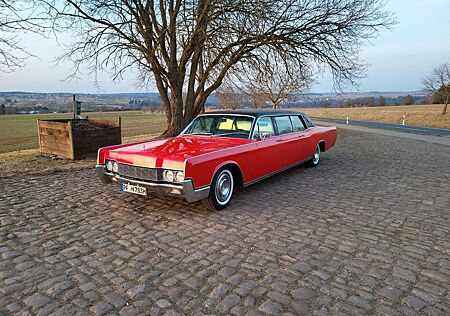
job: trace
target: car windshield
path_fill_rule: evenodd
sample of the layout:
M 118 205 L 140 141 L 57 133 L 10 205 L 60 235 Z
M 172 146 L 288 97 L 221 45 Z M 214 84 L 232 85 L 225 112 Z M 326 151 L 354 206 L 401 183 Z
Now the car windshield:
M 224 137 L 243 138 L 249 138 L 250 131 L 251 131 L 254 118 L 245 116 L 221 115 L 203 115 L 196 118 L 188 127 L 183 134 L 211 135 Z

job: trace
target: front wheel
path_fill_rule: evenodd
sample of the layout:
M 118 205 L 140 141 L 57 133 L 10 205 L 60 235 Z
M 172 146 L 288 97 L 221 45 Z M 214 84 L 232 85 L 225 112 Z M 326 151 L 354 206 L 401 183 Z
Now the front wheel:
M 204 205 L 210 209 L 221 210 L 225 208 L 229 203 L 231 199 L 234 189 L 234 178 L 231 170 L 225 167 L 217 171 L 214 177 L 210 188 L 210 192 L 208 197 L 202 201 Z
M 312 159 L 309 161 L 309 165 L 313 167 L 317 166 L 319 163 L 320 161 L 321 151 L 319 143 L 316 148 L 315 152 Z

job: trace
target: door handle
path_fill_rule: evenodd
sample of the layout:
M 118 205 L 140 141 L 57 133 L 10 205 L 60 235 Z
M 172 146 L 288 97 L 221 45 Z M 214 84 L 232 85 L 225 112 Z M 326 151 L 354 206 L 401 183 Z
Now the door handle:
M 276 142 L 279 143 L 283 142 L 285 140 L 281 139 L 277 139 Z
M 298 136 L 298 138 L 302 138 L 307 136 L 304 134 L 302 134 Z

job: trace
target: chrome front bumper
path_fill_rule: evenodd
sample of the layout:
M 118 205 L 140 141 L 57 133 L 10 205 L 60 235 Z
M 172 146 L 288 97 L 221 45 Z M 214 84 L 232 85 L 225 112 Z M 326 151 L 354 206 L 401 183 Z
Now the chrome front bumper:
M 199 189 L 195 189 L 191 179 L 187 179 L 179 184 L 175 184 L 155 182 L 145 181 L 127 178 L 107 171 L 104 165 L 96 165 L 96 171 L 102 182 L 106 184 L 117 183 L 123 183 L 137 185 L 145 187 L 147 191 L 165 195 L 178 196 L 178 197 L 182 196 L 189 202 L 196 202 L 209 196 L 210 186 Z

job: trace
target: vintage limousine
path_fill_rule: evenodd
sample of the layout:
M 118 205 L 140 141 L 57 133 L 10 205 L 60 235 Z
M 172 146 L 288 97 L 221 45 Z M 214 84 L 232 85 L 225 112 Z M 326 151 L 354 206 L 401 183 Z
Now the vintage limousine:
M 336 142 L 336 127 L 316 127 L 305 113 L 281 110 L 229 110 L 217 112 L 210 112 L 200 115 L 191 122 L 179 136 L 170 138 L 102 148 L 98 151 L 97 172 L 103 183 L 119 183 L 121 191 L 144 195 L 150 191 L 170 195 L 183 196 L 189 203 L 202 200 L 207 207 L 215 209 L 223 209 L 228 205 L 237 186 L 247 186 L 272 175 L 304 162 L 314 167 L 320 162 L 321 153 L 331 148 Z

